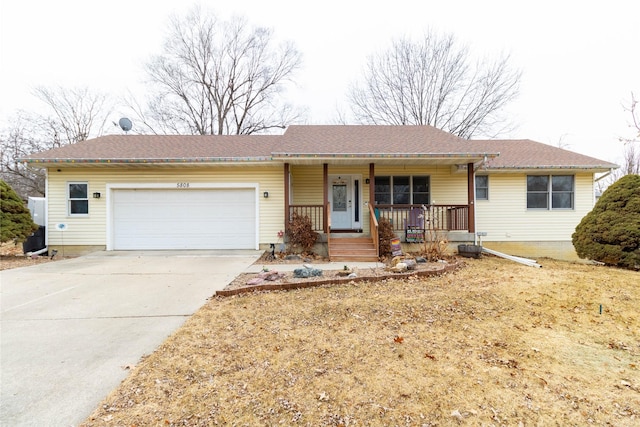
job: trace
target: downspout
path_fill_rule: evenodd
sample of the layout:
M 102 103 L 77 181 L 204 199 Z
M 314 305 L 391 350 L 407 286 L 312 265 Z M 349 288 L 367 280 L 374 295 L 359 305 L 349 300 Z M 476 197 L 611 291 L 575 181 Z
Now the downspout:
M 474 163 L 474 174 L 476 170 L 477 170 L 486 163 L 488 159 L 486 155 L 485 155 L 483 159 L 479 161 Z
M 607 177 L 613 173 L 613 168 L 610 168 L 608 172 L 594 180 L 594 182 L 597 182 Z
M 474 205 L 477 198 L 477 197 L 475 185 L 475 172 L 487 162 L 487 156 L 485 155 L 483 159 L 473 164 L 474 168 L 473 174 L 474 186 Z M 477 209 L 474 208 L 474 223 L 476 226 L 476 230 L 477 228 Z M 478 239 L 477 232 L 474 231 L 473 236 L 474 234 L 474 245 L 478 245 Z
M 289 230 L 291 216 L 290 215 L 290 164 L 285 162 L 283 170 L 284 178 L 284 219 L 284 226 L 285 234 L 287 234 Z
M 26 254 L 25 255 L 29 257 L 41 255 L 42 254 L 48 252 L 48 248 L 46 244 L 45 243 L 45 247 L 42 249 L 36 251 L 30 252 L 29 252 Z
M 475 178 L 474 163 L 467 163 L 467 186 L 468 208 L 469 209 L 468 216 L 468 231 L 474 234 L 474 244 L 475 242 L 475 235 L 476 231 L 475 222 L 476 218 L 475 205 Z
M 594 180 L 594 184 L 598 183 L 601 180 L 611 175 L 612 174 L 614 169 L 612 168 L 610 168 L 608 172 L 607 172 L 603 175 L 595 179 Z M 595 184 L 594 187 L 592 191 L 593 192 L 592 197 L 592 204 L 593 202 L 594 206 L 597 201 Z
M 48 205 L 49 183 L 49 169 L 45 167 L 45 224 L 45 248 L 48 248 L 49 225 L 48 220 Z

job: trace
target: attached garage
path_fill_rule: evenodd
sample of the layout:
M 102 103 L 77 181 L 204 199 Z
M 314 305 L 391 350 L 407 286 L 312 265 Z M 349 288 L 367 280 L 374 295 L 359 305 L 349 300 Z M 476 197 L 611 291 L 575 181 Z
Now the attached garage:
M 187 183 L 184 188 L 112 188 L 110 194 L 111 216 L 111 243 L 108 249 L 119 250 L 233 249 L 258 249 L 257 230 L 257 212 L 256 187 L 206 188 L 189 188 Z

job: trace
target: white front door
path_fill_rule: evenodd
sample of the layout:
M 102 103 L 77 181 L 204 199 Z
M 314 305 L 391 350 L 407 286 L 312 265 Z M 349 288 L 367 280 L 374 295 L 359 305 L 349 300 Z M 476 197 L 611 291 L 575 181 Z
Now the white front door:
M 361 229 L 361 180 L 360 176 L 352 175 L 329 175 L 329 181 L 328 196 L 331 206 L 331 228 L 335 230 L 346 230 Z

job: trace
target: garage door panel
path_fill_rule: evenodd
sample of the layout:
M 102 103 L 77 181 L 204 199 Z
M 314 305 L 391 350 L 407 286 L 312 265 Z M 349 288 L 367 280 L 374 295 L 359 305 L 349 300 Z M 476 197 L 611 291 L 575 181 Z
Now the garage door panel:
M 117 189 L 113 191 L 113 247 L 117 250 L 162 249 L 255 249 L 256 239 L 256 219 L 255 188 L 225 189 L 169 190 L 165 189 Z

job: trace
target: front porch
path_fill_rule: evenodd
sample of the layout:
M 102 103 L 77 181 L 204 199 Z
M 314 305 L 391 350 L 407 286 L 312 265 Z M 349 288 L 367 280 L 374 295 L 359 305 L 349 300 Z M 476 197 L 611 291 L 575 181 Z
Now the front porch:
M 285 226 L 287 227 L 294 214 L 309 218 L 315 231 L 321 234 L 320 240 L 326 247 L 330 260 L 355 261 L 376 261 L 379 256 L 379 221 L 384 218 L 389 221 L 395 235 L 405 244 L 420 244 L 437 236 L 451 241 L 462 242 L 472 241 L 475 230 L 475 204 L 474 163 L 466 163 L 462 173 L 459 168 L 446 167 L 451 179 L 447 180 L 441 169 L 424 167 L 404 168 L 401 175 L 396 172 L 397 167 L 380 167 L 378 175 L 374 163 L 367 164 L 368 173 L 361 173 L 362 165 L 348 167 L 323 163 L 322 168 L 297 165 L 295 172 L 289 163 L 285 163 Z M 392 174 L 400 182 L 410 182 L 409 188 L 405 185 L 384 185 Z M 451 198 L 453 203 L 433 203 L 435 194 Z M 428 203 L 380 203 L 386 201 L 395 201 L 403 198 L 410 202 L 423 201 Z M 296 202 L 317 200 L 322 203 L 294 203 L 292 195 L 305 194 L 296 198 Z M 317 185 L 319 176 L 321 171 L 321 186 Z M 430 174 L 431 169 L 436 169 L 436 173 Z M 389 186 L 389 194 L 383 193 Z

